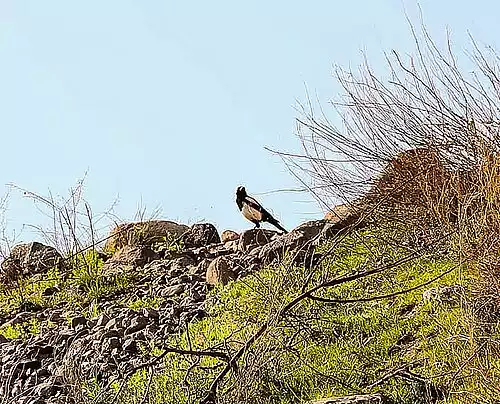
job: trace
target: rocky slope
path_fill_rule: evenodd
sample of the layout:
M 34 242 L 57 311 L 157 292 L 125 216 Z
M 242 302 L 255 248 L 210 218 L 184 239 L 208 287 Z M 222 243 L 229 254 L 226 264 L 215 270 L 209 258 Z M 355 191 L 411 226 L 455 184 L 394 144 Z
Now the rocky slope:
M 121 225 L 112 232 L 104 250 L 114 254 L 99 254 L 100 261 L 92 273 L 110 284 L 109 292 L 96 292 L 91 283 L 77 284 L 70 282 L 77 274 L 67 260 L 57 254 L 53 248 L 37 243 L 26 244 L 16 247 L 9 258 L 2 263 L 3 289 L 3 314 L 0 320 L 0 395 L 2 403 L 65 403 L 80 402 L 88 392 L 82 391 L 82 386 L 91 386 L 95 382 L 105 384 L 124 377 L 152 359 L 152 351 L 142 347 L 164 347 L 169 336 L 182 330 L 185 324 L 204 317 L 207 292 L 213 286 L 246 276 L 290 251 L 294 252 L 294 260 L 311 265 L 318 258 L 312 247 L 355 221 L 351 214 L 339 217 L 305 223 L 286 235 L 263 229 L 248 230 L 239 235 L 231 231 L 222 232 L 222 239 L 213 225 L 205 223 L 189 227 L 165 221 L 159 221 Z M 55 281 L 45 287 L 43 282 L 48 276 L 47 271 L 55 266 L 59 268 Z M 30 294 L 23 279 L 31 277 L 33 283 L 41 286 Z M 126 284 L 116 287 L 124 273 L 128 275 Z M 75 295 L 87 296 L 79 302 L 75 305 Z

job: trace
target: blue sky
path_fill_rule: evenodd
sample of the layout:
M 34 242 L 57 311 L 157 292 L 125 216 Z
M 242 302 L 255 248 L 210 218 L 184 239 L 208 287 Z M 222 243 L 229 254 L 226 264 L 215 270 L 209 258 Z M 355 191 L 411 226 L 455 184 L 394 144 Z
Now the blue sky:
M 264 150 L 265 146 L 286 151 L 299 149 L 294 133 L 297 101 L 305 101 L 307 88 L 328 109 L 327 101 L 338 96 L 340 90 L 332 76 L 333 64 L 353 68 L 362 62 L 364 51 L 376 69 L 383 72 L 383 52 L 393 48 L 411 54 L 413 47 L 404 11 L 418 23 L 416 2 L 399 0 L 303 1 L 146 1 L 119 0 L 74 2 L 63 0 L 0 0 L 0 132 L 1 136 L 0 185 L 12 183 L 34 192 L 64 195 L 86 172 L 85 197 L 96 213 L 106 210 L 118 196 L 115 213 L 124 220 L 132 220 L 139 206 L 150 212 L 160 206 L 162 218 L 188 223 L 210 221 L 221 231 L 229 227 L 238 231 L 250 227 L 237 210 L 234 200 L 235 186 L 243 184 L 289 228 L 323 215 L 320 208 L 305 194 L 269 191 L 298 186 L 280 159 Z M 443 39 L 448 27 L 459 50 L 467 45 L 467 29 L 478 39 L 497 48 L 499 4 L 496 0 L 457 1 L 420 0 L 426 25 L 437 39 Z M 46 220 L 32 202 L 13 191 L 7 212 L 8 230 L 20 230 L 23 224 L 44 224 Z M 25 231 L 19 240 L 33 237 Z

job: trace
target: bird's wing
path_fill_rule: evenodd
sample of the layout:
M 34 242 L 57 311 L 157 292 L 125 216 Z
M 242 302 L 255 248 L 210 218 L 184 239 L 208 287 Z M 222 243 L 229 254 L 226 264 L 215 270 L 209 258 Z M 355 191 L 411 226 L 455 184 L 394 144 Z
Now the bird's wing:
M 251 207 L 251 208 L 263 213 L 265 210 L 259 203 L 258 201 L 253 198 L 249 196 L 246 196 L 244 200 L 245 203 Z

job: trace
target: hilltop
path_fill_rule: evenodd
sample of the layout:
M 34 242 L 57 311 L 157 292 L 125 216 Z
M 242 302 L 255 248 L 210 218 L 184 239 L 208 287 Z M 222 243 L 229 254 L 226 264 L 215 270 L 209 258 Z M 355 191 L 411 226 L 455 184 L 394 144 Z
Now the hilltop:
M 369 192 L 360 199 L 334 209 L 323 219 L 304 223 L 285 235 L 264 229 L 220 233 L 212 223 L 202 223 L 189 226 L 161 220 L 123 224 L 113 229 L 102 248 L 93 247 L 65 257 L 52 247 L 37 243 L 16 246 L 2 265 L 0 308 L 1 402 L 18 403 L 183 403 L 237 402 L 266 403 L 326 402 L 331 403 L 495 403 L 500 379 L 498 363 L 500 328 L 497 267 L 484 265 L 485 244 L 467 247 L 458 226 L 456 205 L 448 204 L 439 224 L 432 209 L 422 209 L 439 194 L 422 188 L 422 180 L 406 194 L 397 194 L 397 185 L 415 175 L 415 167 L 426 163 L 426 174 L 434 184 L 464 183 L 464 176 L 442 168 L 432 151 L 408 151 L 394 158 Z M 405 222 L 395 213 L 407 213 Z

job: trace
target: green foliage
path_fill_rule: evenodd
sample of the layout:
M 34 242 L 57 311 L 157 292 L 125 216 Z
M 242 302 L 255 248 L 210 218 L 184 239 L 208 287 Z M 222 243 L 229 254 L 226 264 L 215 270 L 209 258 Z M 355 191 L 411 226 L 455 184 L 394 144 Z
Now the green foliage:
M 106 272 L 103 268 L 103 260 L 95 250 L 89 250 L 68 260 L 69 272 L 61 276 L 58 269 L 52 269 L 45 275 L 38 274 L 28 278 L 18 280 L 17 285 L 13 286 L 0 285 L 0 316 L 15 313 L 27 304 L 35 304 L 43 308 L 52 307 L 63 302 L 68 311 L 79 309 L 84 309 L 84 314 L 91 319 L 99 315 L 95 301 L 103 296 L 109 296 L 115 293 L 125 290 L 132 285 L 136 275 L 129 267 L 123 267 L 113 273 Z M 43 292 L 48 288 L 57 287 L 56 292 L 49 296 L 44 296 Z
M 33 318 L 27 321 L 13 325 L 9 325 L 0 327 L 0 335 L 2 335 L 6 338 L 10 340 L 15 339 L 24 339 L 31 335 L 36 335 L 40 333 L 41 329 L 41 324 L 39 320 Z
M 10 325 L 0 328 L 0 334 L 4 336 L 6 338 L 10 340 L 11 339 L 15 339 L 22 338 L 27 333 L 21 324 L 17 324 L 13 326 L 11 325 Z
M 150 308 L 155 309 L 159 308 L 162 303 L 163 303 L 165 299 L 161 297 L 155 296 L 145 296 L 127 304 L 127 307 L 133 310 L 139 310 L 143 308 Z
M 154 251 L 159 252 L 172 252 L 176 253 L 181 252 L 184 248 L 184 243 L 182 239 L 168 232 L 161 241 L 154 243 L 152 247 Z
M 469 298 L 470 286 L 476 277 L 474 265 L 457 265 L 454 257 L 430 250 L 414 254 L 415 249 L 388 242 L 388 238 L 403 240 L 404 236 L 396 228 L 393 233 L 387 231 L 369 230 L 345 239 L 338 245 L 334 240 L 322 246 L 320 250 L 332 253 L 310 279 L 310 287 L 329 279 L 334 279 L 386 266 L 381 272 L 330 288 L 320 290 L 315 295 L 324 299 L 357 300 L 386 295 L 413 288 L 443 275 L 429 285 L 385 298 L 344 303 L 327 303 L 306 299 L 281 318 L 277 315 L 284 306 L 300 294 L 302 286 L 311 273 L 303 267 L 291 267 L 285 262 L 280 266 L 266 268 L 253 275 L 214 290 L 211 295 L 210 316 L 190 326 L 188 333 L 172 338 L 171 344 L 185 349 L 202 350 L 227 350 L 233 355 L 264 322 L 269 324 L 266 334 L 258 340 L 239 364 L 239 370 L 220 391 L 221 397 L 230 402 L 290 403 L 311 399 L 357 393 L 382 391 L 399 403 L 417 404 L 430 402 L 429 388 L 442 391 L 447 398 L 443 403 L 459 403 L 471 400 L 473 396 L 488 397 L 480 376 L 474 373 L 474 354 L 481 360 L 486 360 L 478 351 L 478 341 L 483 337 L 465 303 Z M 146 402 L 188 402 L 202 397 L 225 362 L 216 358 L 168 354 L 164 362 L 164 370 L 151 376 L 146 370 L 139 371 L 129 380 L 119 400 L 129 403 L 139 402 L 145 393 L 145 387 L 151 377 L 150 389 Z M 425 385 L 407 375 L 382 378 L 398 369 L 405 369 L 427 381 Z M 423 300 L 423 292 L 435 287 L 436 293 Z M 441 299 L 440 291 L 453 291 Z M 500 377 L 498 366 L 491 374 Z

